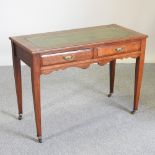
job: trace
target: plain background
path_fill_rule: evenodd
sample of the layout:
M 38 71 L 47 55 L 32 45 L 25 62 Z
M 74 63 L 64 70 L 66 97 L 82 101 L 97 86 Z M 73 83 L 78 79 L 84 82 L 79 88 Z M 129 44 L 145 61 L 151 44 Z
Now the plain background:
M 149 35 L 147 43 L 146 57 L 145 62 L 151 63 L 155 62 L 155 0 L 55 0 L 24 0 L 12 0 L 14 1 L 6 0 L 0 0 L 0 65 L 12 65 L 11 51 L 11 47 L 10 42 L 8 38 L 9 36 L 20 35 L 53 31 L 60 30 L 77 28 L 90 26 L 103 25 L 114 23 L 124 26 Z M 134 62 L 130 58 L 119 62 Z

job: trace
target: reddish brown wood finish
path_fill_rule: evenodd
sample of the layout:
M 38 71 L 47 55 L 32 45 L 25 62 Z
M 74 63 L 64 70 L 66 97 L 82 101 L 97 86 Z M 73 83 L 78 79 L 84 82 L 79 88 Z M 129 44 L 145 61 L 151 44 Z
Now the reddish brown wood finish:
M 118 44 L 103 46 L 97 47 L 97 56 L 99 57 L 103 56 L 112 55 L 124 52 L 131 52 L 140 51 L 140 41 L 136 41 L 138 42 L 129 42 L 121 44 L 116 43 Z M 119 50 L 120 48 L 120 52 Z
M 12 41 L 12 57 L 13 61 L 14 75 L 15 80 L 16 92 L 17 96 L 18 112 L 20 116 L 21 113 L 21 116 L 23 112 L 22 105 L 22 88 L 21 73 L 21 64 L 20 60 L 17 56 L 16 49 L 14 44 Z
M 108 96 L 110 97 L 114 91 L 114 86 L 115 72 L 116 60 L 112 60 L 114 61 L 111 61 L 109 65 L 110 79 L 110 92 Z
M 140 92 L 142 80 L 143 70 L 144 65 L 145 49 L 146 43 L 146 39 L 143 39 L 141 43 L 141 52 L 142 52 L 140 56 L 136 58 L 135 74 L 135 85 L 134 100 L 134 106 L 133 111 L 134 113 L 137 109 L 138 111 L 138 107 Z
M 91 59 L 93 58 L 93 53 L 92 49 L 84 49 L 86 50 L 81 50 L 71 51 L 67 53 L 68 52 L 62 53 L 53 54 L 43 55 L 41 56 L 42 64 L 42 66 L 44 66 L 56 64 L 68 63 L 70 62 L 79 61 Z
M 36 123 L 37 132 L 37 136 L 41 138 L 42 134 L 41 121 L 41 115 L 40 82 L 40 74 L 47 74 L 52 72 L 70 67 L 74 67 L 87 68 L 90 64 L 97 63 L 100 65 L 103 65 L 110 62 L 110 97 L 114 90 L 114 83 L 115 71 L 116 59 L 122 59 L 130 57 L 132 58 L 136 58 L 135 81 L 134 104 L 133 112 L 138 109 L 138 104 L 139 100 L 142 77 L 144 62 L 145 49 L 146 39 L 147 36 L 139 33 L 134 33 L 135 35 L 129 38 L 114 40 L 100 42 L 88 44 L 83 44 L 76 46 L 68 46 L 63 48 L 53 49 L 39 49 L 25 40 L 24 37 L 11 37 L 12 47 L 12 52 L 14 71 L 15 80 L 17 96 L 19 114 L 22 114 L 22 94 L 21 71 L 21 67 L 20 60 L 26 63 L 31 69 L 32 90 L 33 94 L 34 107 Z M 81 31 L 80 30 L 71 30 L 74 31 Z M 133 32 L 127 29 L 125 30 Z M 120 50 L 121 47 L 124 50 Z
M 17 46 L 16 45 L 16 50 L 17 56 L 20 60 L 24 61 L 29 67 L 31 67 L 32 57 L 32 55 L 25 50 L 24 51 L 21 47 Z
M 39 137 L 43 136 L 42 135 L 41 124 L 41 107 L 40 103 L 41 105 L 40 100 L 41 100 L 40 97 L 40 58 L 39 54 L 34 54 L 32 58 L 31 74 L 32 88 L 33 97 L 34 107 L 36 121 L 37 135 Z
M 75 67 L 86 68 L 86 66 L 88 66 L 93 63 L 98 63 L 99 65 L 103 65 L 113 60 L 117 59 L 130 58 L 128 57 L 135 58 L 141 55 L 141 52 L 139 51 L 136 52 L 126 53 L 122 53 L 108 56 L 104 57 L 100 57 L 88 60 L 80 61 L 69 63 L 62 64 L 58 64 L 46 66 L 41 66 L 41 74 L 48 74 L 54 71 L 65 69 L 69 67 Z M 94 54 L 95 56 L 95 52 L 94 50 Z

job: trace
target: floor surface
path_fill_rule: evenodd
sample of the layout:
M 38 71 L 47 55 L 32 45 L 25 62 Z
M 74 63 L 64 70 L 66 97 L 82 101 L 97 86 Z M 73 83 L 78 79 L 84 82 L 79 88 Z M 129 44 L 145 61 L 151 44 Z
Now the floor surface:
M 147 64 L 145 65 L 139 110 L 135 115 L 130 115 L 133 105 L 134 71 L 134 64 L 118 64 L 116 69 L 115 92 L 111 98 L 106 97 L 109 90 L 109 78 L 108 65 L 103 66 L 93 65 L 85 70 L 74 68 L 67 69 L 63 71 L 55 72 L 46 76 L 41 77 L 42 114 L 43 141 L 42 145 L 36 142 L 36 133 L 32 97 L 30 75 L 30 71 L 28 67 L 22 67 L 23 89 L 23 98 L 24 118 L 20 122 L 17 118 L 17 107 L 14 82 L 12 67 L 0 67 L 0 155 L 155 155 L 155 64 Z

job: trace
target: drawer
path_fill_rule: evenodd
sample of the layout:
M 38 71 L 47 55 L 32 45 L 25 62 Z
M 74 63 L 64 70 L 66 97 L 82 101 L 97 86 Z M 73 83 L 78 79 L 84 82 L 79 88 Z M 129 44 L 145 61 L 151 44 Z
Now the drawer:
M 99 47 L 98 46 L 96 50 L 97 52 L 97 56 L 100 57 L 110 55 L 119 54 L 117 53 L 131 52 L 140 51 L 141 45 L 140 41 L 135 41 L 137 42 L 133 42 L 125 43 L 121 44 L 109 45 Z
M 90 59 L 94 58 L 93 57 L 93 50 L 91 49 L 86 49 L 84 50 L 80 50 L 72 51 L 61 53 L 51 54 L 43 55 L 41 56 L 42 60 L 41 59 L 42 63 L 42 66 L 49 65 L 64 63 L 67 63 L 76 61 L 80 61 Z

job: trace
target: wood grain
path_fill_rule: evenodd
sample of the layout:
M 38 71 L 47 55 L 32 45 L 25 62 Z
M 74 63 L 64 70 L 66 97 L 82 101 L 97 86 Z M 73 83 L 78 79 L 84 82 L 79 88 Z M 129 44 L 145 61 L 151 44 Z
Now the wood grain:
M 140 40 L 147 37 L 147 35 L 142 34 L 138 32 L 131 30 L 115 24 L 111 24 L 109 25 L 105 25 L 92 27 L 84 28 L 77 29 L 52 32 L 37 34 L 28 35 L 11 37 L 9 38 L 13 41 L 20 47 L 25 48 L 28 52 L 33 53 L 47 54 L 47 53 L 51 54 L 63 52 L 68 51 L 77 50 L 85 48 L 93 48 L 104 44 L 111 43 L 109 44 L 115 43 L 129 41 Z M 48 43 L 48 46 L 43 45 Z
M 31 74 L 32 88 L 33 98 L 34 108 L 35 114 L 36 124 L 37 132 L 37 136 L 40 137 L 42 136 L 41 119 L 41 105 L 40 90 L 40 56 L 38 54 L 34 54 L 36 55 L 33 55 L 33 59 L 31 69 Z
M 116 60 L 114 60 L 110 62 L 109 66 L 110 80 L 110 93 L 111 95 L 114 91 L 114 84 L 115 76 L 115 72 Z
M 22 86 L 21 71 L 21 62 L 19 58 L 17 56 L 15 45 L 12 41 L 11 45 L 12 43 L 12 57 L 13 61 L 14 75 L 15 81 L 16 93 L 17 97 L 18 111 L 19 114 L 23 114 L 22 101 Z
M 42 66 L 44 66 L 56 64 L 68 63 L 76 61 L 80 61 L 90 59 L 94 58 L 93 57 L 93 50 L 91 49 L 86 49 L 84 50 L 71 51 L 67 52 L 54 54 L 43 55 L 41 56 Z M 68 59 L 68 60 L 64 58 L 68 58 L 66 57 L 71 57 L 71 59 Z
M 97 55 L 98 57 L 110 55 L 117 54 L 124 52 L 131 52 L 140 51 L 140 41 L 136 41 L 138 42 L 129 42 L 121 44 L 110 45 L 97 47 L 96 49 L 97 51 Z M 117 51 L 117 49 L 122 49 L 121 51 Z
M 143 39 L 141 43 L 141 54 L 140 56 L 136 58 L 135 74 L 135 81 L 134 96 L 134 105 L 133 110 L 135 110 L 133 111 L 138 110 L 138 106 L 140 94 L 141 85 L 142 81 L 143 70 L 144 64 L 145 51 L 146 43 L 146 39 Z
M 71 67 L 78 67 L 84 69 L 88 68 L 92 64 L 96 63 L 100 65 L 103 65 L 110 62 L 110 68 L 109 66 L 110 76 L 110 94 L 114 93 L 114 85 L 115 73 L 116 59 L 132 58 L 136 59 L 135 76 L 134 100 L 133 109 L 134 111 L 138 109 L 138 105 L 142 80 L 142 77 L 144 62 L 146 41 L 147 35 L 142 34 L 114 24 L 111 25 L 101 26 L 71 30 L 57 32 L 53 32 L 14 37 L 10 37 L 12 45 L 12 52 L 14 71 L 15 80 L 19 114 L 22 113 L 22 95 L 21 72 L 21 66 L 20 62 L 21 60 L 27 64 L 31 69 L 31 76 L 33 97 L 37 134 L 40 143 L 42 134 L 41 119 L 41 107 L 40 84 L 40 74 L 48 74 L 54 71 L 62 70 Z M 76 36 L 71 36 L 74 34 Z

